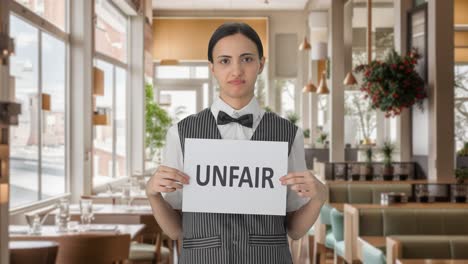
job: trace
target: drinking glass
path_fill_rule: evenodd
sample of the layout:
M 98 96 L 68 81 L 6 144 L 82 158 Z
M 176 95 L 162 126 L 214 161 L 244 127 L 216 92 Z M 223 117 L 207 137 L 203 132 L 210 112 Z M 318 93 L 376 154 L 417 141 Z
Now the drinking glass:
M 58 208 L 58 212 L 55 217 L 55 221 L 58 233 L 59 232 L 67 232 L 67 225 L 70 218 L 69 207 L 69 202 L 67 198 L 63 198 L 61 199 L 60 199 L 57 206 Z
M 131 184 L 124 184 L 123 186 L 122 184 L 122 189 L 121 204 L 125 207 L 130 207 L 131 205 Z
M 89 227 L 93 219 L 93 214 L 92 203 L 93 205 L 92 199 L 81 199 L 80 202 L 80 209 L 81 223 L 86 231 Z

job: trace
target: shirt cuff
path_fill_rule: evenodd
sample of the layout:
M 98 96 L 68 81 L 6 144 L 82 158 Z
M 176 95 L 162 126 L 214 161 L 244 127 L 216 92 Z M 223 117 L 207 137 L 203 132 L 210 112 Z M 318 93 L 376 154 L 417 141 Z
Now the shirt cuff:
M 166 193 L 162 193 L 162 195 L 165 200 L 173 209 L 178 210 L 182 210 L 182 192 L 180 189 L 176 190 L 177 191 Z

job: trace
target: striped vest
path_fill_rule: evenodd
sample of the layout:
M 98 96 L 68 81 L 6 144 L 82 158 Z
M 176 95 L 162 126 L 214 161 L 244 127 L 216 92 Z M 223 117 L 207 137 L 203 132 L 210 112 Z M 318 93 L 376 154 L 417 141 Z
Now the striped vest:
M 204 213 L 183 212 L 182 217 L 183 239 L 179 263 L 184 264 L 222 264 L 226 263 L 257 264 L 279 264 L 292 263 L 287 237 L 286 222 L 286 216 L 229 214 Z M 184 143 L 186 138 L 217 139 L 222 139 L 215 120 L 209 108 L 190 116 L 178 122 L 178 129 L 183 155 L 185 150 Z M 263 116 L 251 139 L 259 141 L 275 141 L 288 142 L 288 152 L 289 154 L 298 128 L 293 124 L 271 112 L 266 112 Z

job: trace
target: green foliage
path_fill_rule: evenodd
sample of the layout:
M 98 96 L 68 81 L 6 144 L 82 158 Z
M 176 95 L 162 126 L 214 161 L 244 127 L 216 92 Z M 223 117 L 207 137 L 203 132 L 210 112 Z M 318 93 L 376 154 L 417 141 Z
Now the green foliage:
M 325 132 L 321 132 L 318 136 L 316 140 L 317 143 L 321 144 L 325 144 L 328 136 L 329 135 Z
M 395 50 L 391 50 L 387 55 L 383 61 L 375 60 L 368 65 L 360 65 L 355 68 L 355 72 L 364 72 L 363 82 L 360 90 L 366 93 L 366 98 L 370 99 L 373 109 L 379 109 L 384 112 L 386 117 L 395 116 L 400 114 L 403 108 L 409 108 L 415 104 L 422 110 L 424 100 L 427 96 L 424 86 L 424 82 L 414 68 L 420 55 L 414 51 L 405 56 L 400 56 Z
M 154 155 L 157 149 L 162 148 L 164 145 L 165 138 L 167 131 L 172 124 L 172 120 L 169 116 L 167 112 L 158 105 L 156 103 L 154 100 L 153 88 L 151 84 L 145 84 L 145 103 L 146 109 L 145 113 L 146 127 L 146 136 L 145 141 L 146 147 L 150 149 L 151 155 Z
M 286 117 L 291 123 L 295 124 L 299 121 L 299 117 L 300 118 L 298 114 L 294 112 L 288 112 Z
M 265 106 L 264 109 L 266 112 L 272 112 L 272 110 L 269 106 Z
M 373 151 L 371 147 L 369 147 L 364 150 L 365 154 L 366 160 L 367 165 L 371 165 L 372 164 L 373 156 Z
M 384 165 L 387 166 L 391 166 L 392 162 L 392 156 L 395 150 L 395 146 L 392 142 L 388 141 L 385 141 L 382 146 L 381 151 L 384 157 Z
M 468 168 L 459 168 L 455 169 L 455 176 L 457 180 L 457 182 L 462 183 L 466 180 L 464 179 L 468 179 Z
M 464 142 L 464 147 L 457 152 L 457 155 L 460 156 L 468 156 L 468 142 Z
M 310 138 L 310 129 L 305 129 L 304 131 L 303 129 L 303 134 L 304 138 Z

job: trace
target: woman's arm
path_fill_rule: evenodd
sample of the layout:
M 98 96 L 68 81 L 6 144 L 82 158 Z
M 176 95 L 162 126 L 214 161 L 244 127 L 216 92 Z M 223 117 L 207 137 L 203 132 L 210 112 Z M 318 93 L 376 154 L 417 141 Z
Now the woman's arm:
M 183 159 L 177 125 L 173 125 L 167 132 L 166 137 L 166 143 L 162 155 L 162 164 L 148 182 L 146 187 L 146 191 L 152 210 L 154 216 L 159 225 L 165 233 L 174 240 L 178 239 L 182 232 L 181 214 L 180 210 L 182 201 L 181 189 L 183 185 L 188 183 L 189 177 L 182 172 L 183 168 Z M 165 193 L 164 198 L 162 193 Z
M 289 185 L 291 193 L 287 196 L 293 201 L 299 201 L 291 204 L 292 212 L 288 212 L 287 217 L 287 226 L 289 236 L 294 239 L 298 239 L 304 236 L 315 222 L 319 214 L 321 206 L 322 206 L 326 198 L 326 187 L 318 180 L 315 177 L 307 168 L 305 160 L 304 145 L 304 139 L 302 129 L 298 128 L 291 150 L 288 161 L 288 174 L 280 178 L 280 181 L 285 185 Z M 303 199 L 300 197 L 311 199 Z
M 153 214 L 156 220 L 165 234 L 167 234 L 172 240 L 176 240 L 180 238 L 182 233 L 181 216 L 180 212 L 172 208 L 164 199 L 160 193 L 155 195 L 148 195 L 148 198 L 151 205 Z
M 146 191 L 152 210 L 154 217 L 162 229 L 171 239 L 176 240 L 180 237 L 182 232 L 181 215 L 178 211 L 174 210 L 170 204 L 164 200 L 160 192 L 173 192 L 183 187 L 182 184 L 188 184 L 189 180 L 189 177 L 176 169 L 164 166 L 161 165 L 148 182 L 146 187 Z
M 315 222 L 320 212 L 322 206 L 326 199 L 326 187 L 308 171 L 297 173 L 291 173 L 281 179 L 284 184 L 288 184 L 292 185 L 291 189 L 297 192 L 300 197 L 310 197 L 310 201 L 296 211 L 287 214 L 287 224 L 288 234 L 292 239 L 296 240 L 304 236 Z

